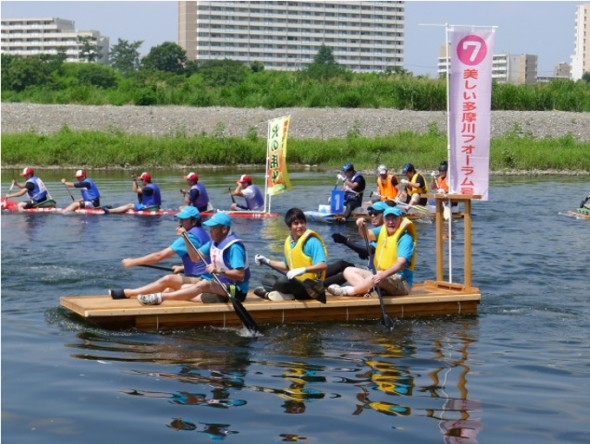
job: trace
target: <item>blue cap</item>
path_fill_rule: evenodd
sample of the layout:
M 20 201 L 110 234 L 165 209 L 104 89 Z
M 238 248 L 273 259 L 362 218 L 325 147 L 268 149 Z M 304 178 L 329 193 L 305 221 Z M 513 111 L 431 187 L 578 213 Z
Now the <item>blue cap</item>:
M 389 205 L 382 201 L 379 201 L 375 203 L 368 207 L 368 211 L 372 211 L 370 210 L 376 211 L 383 212 L 390 207 Z
M 354 165 L 351 163 L 346 163 L 342 168 L 342 170 L 343 172 L 350 171 L 354 170 Z
M 396 206 L 394 207 L 390 207 L 385 210 L 384 215 L 384 216 L 393 215 L 398 217 L 402 217 L 403 215 L 403 213 L 401 209 Z
M 181 210 L 175 217 L 178 219 L 201 218 L 199 210 L 196 207 L 192 206 L 187 206 Z
M 231 227 L 232 223 L 232 219 L 227 213 L 223 212 L 219 212 L 214 214 L 211 218 L 203 223 L 203 225 L 210 227 L 220 226 L 220 225 L 224 226 Z
M 405 174 L 409 171 L 415 171 L 415 170 L 414 166 L 410 163 L 407 163 L 403 166 L 402 173 Z

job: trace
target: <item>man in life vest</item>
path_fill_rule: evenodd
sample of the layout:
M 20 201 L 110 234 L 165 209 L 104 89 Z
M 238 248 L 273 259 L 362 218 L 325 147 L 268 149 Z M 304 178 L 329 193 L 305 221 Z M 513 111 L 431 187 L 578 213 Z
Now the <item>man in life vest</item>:
M 17 211 L 23 211 L 26 209 L 41 207 L 55 207 L 55 202 L 50 197 L 47 189 L 44 183 L 35 173 L 34 169 L 30 167 L 25 167 L 20 175 L 26 179 L 25 183 L 21 184 L 16 180 L 12 180 L 12 186 L 16 186 L 21 189 L 15 193 L 5 195 L 6 199 L 23 196 L 23 195 L 27 194 L 29 199 L 25 201 L 19 202 L 16 206 Z
M 397 207 L 390 207 L 384 211 L 384 223 L 381 227 L 368 231 L 367 235 L 370 240 L 377 240 L 377 245 L 373 263 L 375 272 L 357 267 L 349 267 L 343 272 L 350 286 L 331 285 L 326 291 L 337 296 L 362 296 L 368 293 L 373 288 L 378 286 L 386 296 L 408 295 L 413 284 L 413 277 L 416 261 L 417 232 L 412 222 L 404 216 L 402 211 Z
M 412 205 L 427 205 L 427 197 L 425 196 L 428 191 L 426 182 L 423 176 L 417 172 L 412 163 L 406 163 L 401 171 L 407 178 L 401 180 L 401 184 L 404 185 L 407 197 L 405 203 Z
M 171 268 L 172 273 L 146 285 L 136 288 L 110 289 L 109 293 L 113 299 L 134 298 L 142 294 L 148 294 L 160 292 L 178 290 L 184 286 L 198 282 L 201 276 L 206 273 L 207 264 L 201 261 L 197 262 L 192 261 L 189 255 L 186 244 L 183 238 L 177 237 L 171 245 L 159 251 L 135 258 L 126 258 L 122 260 L 122 265 L 127 268 L 137 266 L 149 266 L 178 255 L 182 261 L 182 265 L 177 265 Z M 209 233 L 202 227 L 202 221 L 200 213 L 195 207 L 187 206 L 174 217 L 178 220 L 179 227 L 186 231 L 193 244 L 198 248 L 210 241 Z
M 362 206 L 363 193 L 365 189 L 366 185 L 365 179 L 360 172 L 355 171 L 353 163 L 346 163 L 341 170 L 343 174 L 338 174 L 337 178 L 343 182 L 344 198 L 345 210 L 344 208 L 343 218 L 346 219 L 350 216 L 353 210 Z
M 447 181 L 447 177 L 448 165 L 447 161 L 443 160 L 440 164 L 438 168 L 438 173 L 433 172 L 432 177 L 432 181 L 431 186 L 432 190 L 438 193 L 449 193 L 449 186 Z
M 161 207 L 161 192 L 159 186 L 155 183 L 152 182 L 152 176 L 148 172 L 144 172 L 138 177 L 133 177 L 133 190 L 141 201 L 137 203 L 131 203 L 114 208 L 111 209 L 103 208 L 106 214 L 119 214 L 124 213 L 130 210 L 141 211 L 158 211 Z M 142 181 L 142 186 L 140 187 L 137 182 L 138 179 Z
M 323 239 L 317 232 L 307 228 L 307 220 L 303 211 L 298 208 L 291 208 L 286 212 L 284 220 L 290 231 L 284 243 L 284 256 L 282 260 L 272 260 L 258 253 L 255 257 L 255 261 L 258 266 L 264 264 L 287 273 L 279 277 L 268 274 L 263 277 L 262 282 L 263 286 L 255 288 L 254 294 L 262 298 L 274 301 L 299 299 L 304 300 L 313 298 L 309 291 L 302 281 L 309 279 L 316 282 L 321 290 L 319 296 L 324 295 L 322 286 L 327 273 L 327 248 Z
M 182 188 L 180 191 L 183 195 L 185 204 L 196 207 L 201 212 L 208 211 L 210 202 L 207 189 L 203 183 L 199 181 L 199 176 L 196 172 L 191 172 L 184 177 L 190 187 L 188 190 Z M 184 208 L 184 205 L 179 208 L 180 209 Z
M 251 176 L 247 175 L 242 175 L 236 183 L 237 185 L 236 189 L 230 193 L 233 201 L 233 196 L 239 196 L 244 198 L 247 204 L 245 205 L 238 204 L 234 202 L 231 206 L 231 210 L 235 211 L 239 210 L 258 211 L 262 211 L 264 206 L 264 197 L 259 187 L 253 184 Z
M 228 293 L 241 302 L 246 298 L 249 288 L 250 271 L 245 246 L 239 237 L 231 230 L 232 220 L 228 213 L 218 212 L 202 225 L 209 227 L 211 240 L 199 248 L 199 252 L 195 251 L 191 246 L 187 244 L 188 251 L 191 259 L 195 262 L 201 261 L 199 253 L 210 262 L 206 267 L 206 273 L 199 282 L 183 287 L 178 290 L 138 295 L 138 301 L 144 305 L 157 305 L 167 300 L 182 300 L 207 303 L 225 302 L 229 300 Z M 179 226 L 177 233 L 182 235 L 184 228 Z M 216 281 L 215 276 L 221 282 L 222 286 Z
M 580 205 L 580 209 L 589 210 L 590 210 L 590 195 L 588 195 L 585 199 L 581 201 Z
M 76 188 L 80 189 L 82 197 L 77 201 L 72 202 L 69 206 L 64 209 L 63 214 L 71 212 L 81 208 L 85 209 L 100 208 L 100 193 L 96 184 L 92 179 L 87 177 L 87 173 L 85 169 L 76 170 L 75 176 L 78 181 L 77 183 L 70 182 L 63 178 L 60 180 L 67 188 Z
M 399 192 L 398 188 L 399 182 L 397 178 L 394 174 L 389 174 L 386 165 L 380 165 L 377 170 L 378 174 L 377 182 L 379 194 L 374 201 L 381 201 L 394 200 L 398 197 Z

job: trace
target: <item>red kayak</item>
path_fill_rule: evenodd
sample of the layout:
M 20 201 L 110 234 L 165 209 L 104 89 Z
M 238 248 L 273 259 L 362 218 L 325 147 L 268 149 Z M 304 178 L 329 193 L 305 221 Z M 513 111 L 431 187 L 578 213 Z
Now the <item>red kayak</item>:
M 231 217 L 248 218 L 265 218 L 278 217 L 279 213 L 251 211 L 226 211 Z M 157 216 L 174 215 L 178 214 L 179 210 L 159 210 L 155 211 L 135 210 L 130 210 L 120 214 L 143 216 Z M 64 208 L 50 207 L 36 208 L 25 209 L 24 212 L 31 213 L 63 213 Z M 13 200 L 1 197 L 1 207 L 3 211 L 17 212 L 17 206 L 18 202 Z M 100 208 L 95 208 L 91 209 L 79 209 L 74 211 L 75 214 L 94 215 L 104 215 L 105 211 Z M 213 210 L 201 213 L 203 217 L 210 217 L 218 211 Z

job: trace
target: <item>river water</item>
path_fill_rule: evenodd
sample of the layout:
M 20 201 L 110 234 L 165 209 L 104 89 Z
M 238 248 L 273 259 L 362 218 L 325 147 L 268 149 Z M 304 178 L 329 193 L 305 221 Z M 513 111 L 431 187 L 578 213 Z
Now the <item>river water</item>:
M 589 190 L 587 178 L 518 178 L 493 178 L 489 202 L 474 202 L 474 283 L 483 294 L 479 316 L 396 321 L 394 332 L 385 331 L 378 321 L 262 327 L 263 336 L 252 339 L 239 330 L 210 328 L 162 332 L 108 331 L 89 324 L 59 307 L 59 296 L 105 294 L 109 287 L 137 286 L 161 276 L 162 272 L 141 268 L 123 269 L 119 260 L 159 250 L 173 242 L 176 223 L 172 217 L 90 216 L 47 214 L 3 214 L 1 219 L 2 255 L 2 439 L 9 443 L 201 442 L 262 443 L 301 441 L 312 443 L 406 442 L 417 443 L 577 443 L 590 441 L 590 285 L 590 221 L 573 219 L 561 214 L 576 207 Z M 326 202 L 336 178 L 330 173 L 292 172 L 293 191 L 274 198 L 272 209 L 283 214 L 291 205 L 311 210 Z M 256 253 L 278 256 L 287 230 L 280 218 L 272 220 L 235 220 L 235 230 L 244 238 L 251 258 Z M 104 196 L 102 203 L 114 205 L 135 201 L 127 173 L 104 172 L 94 175 Z M 421 223 L 417 281 L 435 278 L 434 224 Z M 201 174 L 217 207 L 228 207 L 231 201 L 225 191 L 242 172 L 223 171 Z M 180 204 L 181 171 L 154 173 L 162 188 L 166 207 Z M 332 232 L 354 233 L 354 227 L 312 224 L 327 240 L 331 258 L 352 259 L 347 249 L 332 242 Z M 42 174 L 55 199 L 63 206 L 71 200 L 59 180 L 66 172 Z M 462 221 L 452 224 L 453 251 L 461 251 Z M 10 178 L 18 172 L 3 171 L 2 191 L 5 195 Z M 454 280 L 461 279 L 461 260 L 455 260 Z M 253 287 L 264 271 L 253 265 Z

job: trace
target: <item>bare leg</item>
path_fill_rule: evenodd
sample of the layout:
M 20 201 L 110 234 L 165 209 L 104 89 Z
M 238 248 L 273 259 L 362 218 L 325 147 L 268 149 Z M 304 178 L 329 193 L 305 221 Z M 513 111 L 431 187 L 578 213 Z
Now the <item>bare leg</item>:
M 63 211 L 64 214 L 75 211 L 76 210 L 80 208 L 80 202 L 78 201 L 74 201 L 76 202 L 72 202 L 68 207 L 66 207 Z
M 345 296 L 363 295 L 370 291 L 373 286 L 372 277 L 372 273 L 368 270 L 361 269 L 356 267 L 349 267 L 344 270 L 344 275 L 345 279 L 349 282 L 352 288 L 346 290 Z
M 223 296 L 227 296 L 225 290 L 215 281 L 202 280 L 198 283 L 184 286 L 176 291 L 162 293 L 162 301 L 171 300 L 185 300 L 195 302 L 202 302 L 200 297 L 202 293 L 214 293 Z
M 135 207 L 135 205 L 131 203 L 119 207 L 113 208 L 108 210 L 108 213 L 113 214 L 118 214 L 127 212 L 129 210 L 133 210 Z
M 167 289 L 178 290 L 182 287 L 183 281 L 182 276 L 174 274 L 169 274 L 159 279 L 144 286 L 138 288 L 130 289 L 124 289 L 125 296 L 129 298 L 134 298 L 141 294 L 149 294 L 161 292 L 165 291 Z

